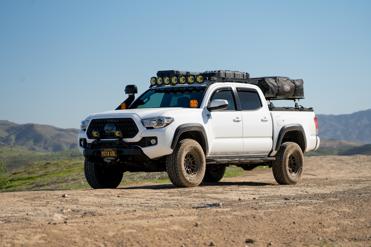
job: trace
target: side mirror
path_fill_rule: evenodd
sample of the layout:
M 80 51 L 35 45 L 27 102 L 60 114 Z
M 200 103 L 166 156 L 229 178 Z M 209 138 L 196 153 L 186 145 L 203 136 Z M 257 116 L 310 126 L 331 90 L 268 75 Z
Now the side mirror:
M 131 85 L 127 85 L 125 88 L 125 94 L 132 95 L 136 94 L 138 91 L 137 86 L 132 84 Z
M 209 111 L 222 110 L 223 110 L 227 109 L 228 105 L 228 101 L 223 99 L 215 99 L 213 100 L 209 103 L 209 104 L 207 108 Z

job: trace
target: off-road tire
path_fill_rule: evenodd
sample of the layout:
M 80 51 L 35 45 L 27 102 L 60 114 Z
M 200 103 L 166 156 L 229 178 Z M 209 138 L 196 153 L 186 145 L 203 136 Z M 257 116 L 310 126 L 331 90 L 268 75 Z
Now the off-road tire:
M 96 162 L 85 160 L 84 167 L 85 177 L 88 183 L 91 187 L 95 189 L 112 188 L 117 188 L 119 184 L 120 184 L 123 177 L 123 172 L 116 168 L 111 166 L 107 166 L 103 164 Z
M 192 139 L 182 139 L 176 146 L 172 154 L 167 157 L 166 162 L 166 170 L 171 181 L 175 186 L 180 187 L 191 187 L 198 186 L 202 181 L 204 177 L 206 168 L 206 160 L 204 152 L 200 144 L 196 141 Z
M 281 146 L 276 156 L 276 160 L 273 163 L 272 169 L 274 177 L 277 182 L 282 185 L 290 185 L 298 183 L 300 181 L 303 170 L 304 160 L 304 156 L 302 151 L 299 145 L 295 143 L 291 142 L 284 142 Z
M 213 164 L 215 165 L 208 165 L 206 168 L 205 177 L 204 175 L 203 183 L 216 183 L 220 181 L 223 177 L 226 169 L 226 166 L 222 165 L 217 165 Z

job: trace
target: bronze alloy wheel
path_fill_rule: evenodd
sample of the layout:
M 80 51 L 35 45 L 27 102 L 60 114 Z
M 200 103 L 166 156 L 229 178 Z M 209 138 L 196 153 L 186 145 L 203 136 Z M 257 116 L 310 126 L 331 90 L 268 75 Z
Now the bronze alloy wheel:
M 202 148 L 198 142 L 192 139 L 182 139 L 177 145 L 173 153 L 167 157 L 166 166 L 167 172 L 171 181 L 175 186 L 182 187 L 189 187 L 198 186 L 202 181 L 204 177 L 206 168 L 206 161 L 204 152 Z
M 298 144 L 291 142 L 284 142 L 281 146 L 276 156 L 276 160 L 273 163 L 272 169 L 275 180 L 280 184 L 288 185 L 291 184 L 295 184 L 300 181 L 303 170 L 304 158 L 302 150 Z

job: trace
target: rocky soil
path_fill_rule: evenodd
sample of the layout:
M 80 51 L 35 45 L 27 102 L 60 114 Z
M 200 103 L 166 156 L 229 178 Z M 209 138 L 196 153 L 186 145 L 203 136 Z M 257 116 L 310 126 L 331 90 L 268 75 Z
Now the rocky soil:
M 304 175 L 301 183 L 294 186 L 278 186 L 274 180 L 270 169 L 259 169 L 249 172 L 245 176 L 225 179 L 221 183 L 193 188 L 178 189 L 171 185 L 141 184 L 110 190 L 42 191 L 30 192 L 12 192 L 0 194 L 0 246 L 371 246 L 371 156 L 327 156 L 325 157 L 307 157 Z

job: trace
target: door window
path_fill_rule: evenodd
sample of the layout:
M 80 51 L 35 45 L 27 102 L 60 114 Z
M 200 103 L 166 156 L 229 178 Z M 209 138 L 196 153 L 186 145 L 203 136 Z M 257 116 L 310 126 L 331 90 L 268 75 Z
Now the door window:
M 229 101 L 228 102 L 228 106 L 226 110 L 228 110 L 232 111 L 236 110 L 236 105 L 233 93 L 234 92 L 230 89 L 224 88 L 226 89 L 218 89 L 212 96 L 210 102 L 213 100 L 217 99 L 221 99 Z
M 262 103 L 261 102 L 260 97 L 257 91 L 253 90 L 239 89 L 237 89 L 237 91 L 239 98 L 242 110 L 256 110 L 262 107 Z

